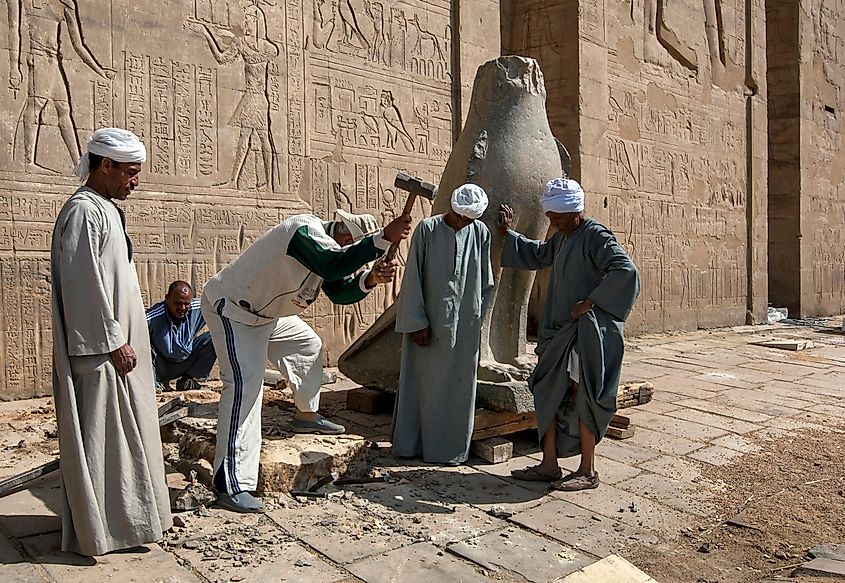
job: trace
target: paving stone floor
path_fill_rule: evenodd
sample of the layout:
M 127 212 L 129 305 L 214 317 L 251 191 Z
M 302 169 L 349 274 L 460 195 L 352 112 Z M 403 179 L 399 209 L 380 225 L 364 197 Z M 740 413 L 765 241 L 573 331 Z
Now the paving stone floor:
M 516 437 L 517 458 L 495 466 L 474 458 L 466 467 L 450 468 L 399 463 L 384 449 L 372 451 L 372 463 L 391 475 L 386 483 L 348 486 L 328 500 L 299 502 L 282 497 L 265 516 L 242 516 L 211 508 L 210 516 L 184 513 L 185 526 L 140 552 L 114 554 L 91 560 L 60 552 L 59 485 L 55 474 L 36 482 L 31 487 L 0 500 L 0 575 L 4 581 L 41 582 L 137 581 L 163 583 L 233 581 L 365 581 L 370 583 L 416 581 L 556 581 L 614 552 L 622 555 L 631 544 L 655 542 L 718 514 L 719 484 L 704 480 L 701 468 L 733 462 L 757 448 L 757 443 L 802 427 L 823 429 L 829 419 L 845 420 L 845 336 L 834 333 L 836 320 L 829 321 L 829 331 L 783 324 L 642 337 L 629 340 L 623 380 L 649 380 L 656 386 L 652 403 L 624 410 L 636 427 L 635 437 L 622 441 L 605 440 L 597 449 L 602 485 L 596 490 L 574 493 L 546 492 L 543 485 L 518 482 L 510 477 L 509 470 L 537 462 L 539 457 L 530 434 Z M 49 399 L 0 404 L 0 440 L 0 479 L 50 460 L 52 451 L 30 447 L 50 425 L 40 417 L 17 419 L 15 413 L 49 406 Z M 389 417 L 344 412 L 340 415 L 352 431 L 389 431 Z M 816 347 L 799 353 L 767 348 L 752 343 L 770 339 L 810 339 Z M 343 383 L 331 389 L 327 402 L 342 402 Z M 560 460 L 564 467 L 574 468 L 574 460 Z

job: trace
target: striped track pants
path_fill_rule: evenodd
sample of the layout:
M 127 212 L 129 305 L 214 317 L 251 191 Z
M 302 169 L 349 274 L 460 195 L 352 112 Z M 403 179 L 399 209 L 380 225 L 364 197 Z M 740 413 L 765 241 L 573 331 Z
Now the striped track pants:
M 217 352 L 223 386 L 218 413 L 217 440 L 214 467 L 214 484 L 217 489 L 231 494 L 256 490 L 261 444 L 261 414 L 264 373 L 268 359 L 287 378 L 294 394 L 295 406 L 302 411 L 317 411 L 324 358 L 322 343 L 318 335 L 298 316 L 280 318 L 277 322 L 258 326 L 249 326 L 222 315 L 224 298 L 213 305 L 203 297 L 202 312 Z

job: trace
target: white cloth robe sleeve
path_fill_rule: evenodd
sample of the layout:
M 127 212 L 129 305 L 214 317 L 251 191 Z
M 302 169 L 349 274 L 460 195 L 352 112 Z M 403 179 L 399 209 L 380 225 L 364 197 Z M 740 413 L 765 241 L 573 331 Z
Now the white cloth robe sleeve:
M 96 207 L 90 203 L 80 202 L 69 215 L 61 235 L 61 243 L 63 250 L 61 257 L 61 273 L 74 275 L 62 279 L 63 314 L 67 335 L 68 353 L 71 357 L 110 353 L 126 344 L 125 335 L 113 313 L 113 299 L 107 292 L 99 259 L 104 228 L 108 228 L 107 222 Z
M 395 329 L 396 333 L 413 333 L 429 327 L 430 323 L 425 307 L 423 284 L 423 274 L 426 255 L 426 239 L 427 233 L 424 223 L 420 223 L 413 234 L 407 258 L 398 301 Z

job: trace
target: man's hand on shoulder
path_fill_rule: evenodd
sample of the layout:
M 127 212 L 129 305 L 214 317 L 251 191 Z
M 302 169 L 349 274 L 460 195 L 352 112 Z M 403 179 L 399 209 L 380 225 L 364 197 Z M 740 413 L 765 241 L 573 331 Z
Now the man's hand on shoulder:
M 501 204 L 497 221 L 498 230 L 500 234 L 504 236 L 512 226 L 513 218 L 513 210 L 507 204 Z
M 379 284 L 388 283 L 394 279 L 399 264 L 398 260 L 394 259 L 389 261 L 379 262 L 376 265 L 370 272 L 365 279 L 365 286 L 369 289 L 373 288 Z
M 133 348 L 127 343 L 116 350 L 111 352 L 110 355 L 119 376 L 124 377 L 136 367 L 137 363 L 137 358 Z
M 429 327 L 424 328 L 424 329 L 411 333 L 412 339 L 414 343 L 421 347 L 425 347 L 430 344 L 431 336 L 431 328 Z
M 411 231 L 411 217 L 408 215 L 401 215 L 386 225 L 383 230 L 383 238 L 392 243 L 398 243 L 408 238 Z

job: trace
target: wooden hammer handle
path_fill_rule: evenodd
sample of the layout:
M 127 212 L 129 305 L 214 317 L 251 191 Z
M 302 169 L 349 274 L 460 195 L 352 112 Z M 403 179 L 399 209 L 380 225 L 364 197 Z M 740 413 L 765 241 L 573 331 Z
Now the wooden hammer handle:
M 403 209 L 402 215 L 410 215 L 413 210 L 416 199 L 418 195 L 413 193 L 410 193 Z
M 417 195 L 413 193 L 409 194 L 401 215 L 410 215 L 413 210 Z M 382 261 L 390 261 L 394 259 L 398 251 L 399 243 L 392 243 L 385 255 L 383 256 Z

